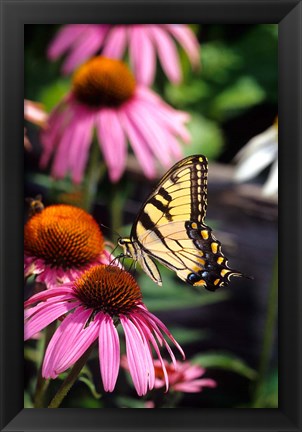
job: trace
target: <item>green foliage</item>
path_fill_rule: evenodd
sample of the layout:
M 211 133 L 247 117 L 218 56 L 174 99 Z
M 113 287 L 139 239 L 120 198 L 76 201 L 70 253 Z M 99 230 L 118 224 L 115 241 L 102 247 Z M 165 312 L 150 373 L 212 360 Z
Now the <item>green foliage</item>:
M 198 342 L 207 338 L 209 333 L 207 330 L 198 328 L 189 328 L 177 326 L 178 327 L 169 326 L 169 329 L 173 335 L 173 336 L 178 342 L 181 346 L 195 342 Z
M 52 108 L 58 104 L 62 99 L 70 90 L 71 83 L 69 78 L 64 78 L 60 77 L 47 86 L 42 88 L 39 94 L 39 99 L 45 107 L 46 111 L 50 112 Z
M 256 408 L 278 408 L 278 369 L 274 369 L 266 378 L 260 390 L 258 397 L 253 406 Z
M 218 29 L 214 26 L 209 30 L 208 41 L 201 41 L 201 58 L 202 66 L 199 73 L 193 73 L 190 68 L 185 67 L 185 79 L 180 85 L 174 86 L 170 83 L 166 84 L 164 94 L 168 101 L 177 107 L 192 112 L 192 118 L 190 128 L 193 138 L 191 155 L 197 148 L 204 149 L 208 152 L 210 159 L 215 159 L 221 154 L 225 140 L 220 126 L 231 119 L 240 117 L 245 112 L 253 107 L 266 103 L 277 104 L 278 71 L 277 58 L 278 36 L 277 25 L 262 25 L 251 26 L 251 27 L 239 37 L 230 39 L 226 38 L 227 30 L 224 26 Z M 185 148 L 186 155 L 190 152 L 189 148 Z
M 196 113 L 192 113 L 191 116 L 190 123 L 188 124 L 188 128 L 191 134 L 191 140 L 190 145 L 184 147 L 184 155 L 188 156 L 192 154 L 197 154 L 199 153 L 206 154 L 209 160 L 215 160 L 220 154 L 224 144 L 224 139 L 223 134 L 217 123 L 213 121 L 209 120 L 203 116 Z
M 142 290 L 144 301 L 149 309 L 156 312 L 198 307 L 211 304 L 228 299 L 228 293 L 223 291 L 211 292 L 207 291 L 203 288 L 197 289 L 188 285 L 184 285 L 175 277 L 174 273 L 159 265 L 160 271 L 164 282 L 162 287 L 155 285 L 153 281 L 144 273 L 138 274 L 138 282 Z
M 253 381 L 257 376 L 257 372 L 246 364 L 243 360 L 231 353 L 208 352 L 203 354 L 199 354 L 192 359 L 193 362 L 198 364 L 203 367 L 208 368 L 215 368 L 222 369 L 237 373 Z
M 243 110 L 248 108 L 261 102 L 265 99 L 265 92 L 253 77 L 249 76 L 241 76 L 236 82 L 225 89 L 218 95 L 217 95 L 210 108 L 210 112 L 213 117 L 223 120 L 238 114 Z

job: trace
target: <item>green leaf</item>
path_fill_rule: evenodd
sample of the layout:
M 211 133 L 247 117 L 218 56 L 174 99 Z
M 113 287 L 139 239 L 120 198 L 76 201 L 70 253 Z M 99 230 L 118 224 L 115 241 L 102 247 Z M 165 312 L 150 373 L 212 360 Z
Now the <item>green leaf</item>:
M 213 41 L 202 45 L 202 63 L 201 78 L 211 81 L 220 85 L 227 82 L 232 74 L 233 75 L 242 69 L 243 62 L 241 56 L 236 52 L 232 46 L 226 44 L 221 41 Z
M 163 279 L 163 286 L 161 287 L 157 286 L 144 272 L 137 276 L 138 282 L 143 294 L 143 301 L 151 311 L 171 310 L 198 307 L 226 300 L 230 296 L 227 291 L 222 290 L 214 292 L 210 292 L 202 288 L 195 288 L 181 282 L 175 277 L 174 273 L 159 264 L 159 268 Z
M 208 336 L 208 332 L 204 330 L 196 329 L 181 327 L 177 327 L 169 326 L 169 329 L 179 344 L 182 345 L 199 341 L 206 339 Z
M 204 81 L 195 79 L 190 82 L 181 84 L 177 86 L 167 83 L 165 87 L 165 98 L 171 103 L 181 108 L 186 107 L 198 102 L 202 99 L 211 97 L 212 93 L 211 86 Z
M 89 389 L 94 397 L 97 399 L 101 398 L 102 396 L 102 394 L 98 393 L 96 390 L 95 385 L 93 381 L 93 375 L 87 364 L 86 364 L 81 371 L 80 375 L 79 376 L 79 381 L 81 381 L 86 384 Z
M 31 397 L 28 392 L 25 391 L 24 394 L 24 408 L 34 408 L 33 402 L 31 398 Z
M 27 360 L 31 361 L 37 364 L 39 360 L 40 356 L 36 349 L 34 349 L 30 347 L 25 347 L 24 352 L 24 359 Z
M 255 380 L 257 376 L 257 372 L 246 364 L 243 360 L 231 353 L 225 353 L 207 352 L 209 353 L 200 354 L 194 357 L 193 357 L 192 361 L 200 365 L 205 368 L 215 368 L 227 370 L 241 375 L 251 380 Z
M 42 88 L 39 95 L 39 100 L 45 107 L 47 111 L 51 111 L 61 100 L 69 91 L 71 86 L 69 78 L 60 78 L 45 87 Z
M 97 399 L 100 399 L 102 396 L 102 394 L 97 392 L 94 383 L 89 378 L 84 376 L 80 376 L 79 379 L 79 381 L 83 382 L 88 387 L 91 392 L 92 396 Z
M 196 113 L 191 113 L 191 118 L 188 124 L 188 128 L 191 134 L 191 141 L 189 145 L 183 147 L 184 155 L 188 156 L 192 154 L 200 154 L 198 153 L 206 154 L 208 159 L 211 160 L 216 159 L 221 153 L 223 148 L 224 142 L 224 137 L 222 132 L 217 123 L 213 121 L 209 120 L 202 116 Z
M 263 384 L 260 390 L 259 396 L 256 401 L 253 405 L 253 407 L 258 408 L 278 408 L 278 369 L 276 369 L 268 375 Z
M 212 115 L 219 119 L 229 118 L 237 114 L 244 109 L 247 109 L 261 102 L 265 99 L 265 92 L 263 89 L 252 76 L 242 76 L 231 86 L 222 91 L 214 100 L 210 109 Z

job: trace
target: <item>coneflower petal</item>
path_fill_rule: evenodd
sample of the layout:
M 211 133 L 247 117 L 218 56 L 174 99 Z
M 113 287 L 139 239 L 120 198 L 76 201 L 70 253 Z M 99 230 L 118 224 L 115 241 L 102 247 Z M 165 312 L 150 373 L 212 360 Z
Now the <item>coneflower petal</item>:
M 123 316 L 120 316 L 120 320 L 124 330 L 126 339 L 126 346 L 127 358 L 129 365 L 130 372 L 133 380 L 134 385 L 139 396 L 145 395 L 147 391 L 148 382 L 148 378 L 146 362 L 146 343 L 143 339 L 141 335 L 136 327 L 130 320 Z
M 57 329 L 50 341 L 47 348 L 44 359 L 42 370 L 42 374 L 44 378 L 56 378 L 59 373 L 63 372 L 62 367 L 59 371 L 58 364 L 62 364 L 62 357 L 68 355 L 68 352 L 66 352 L 67 344 L 68 346 L 76 340 L 79 334 L 84 327 L 88 319 L 91 314 L 91 310 L 88 310 L 81 306 L 76 309 L 74 313 L 69 314 L 63 321 Z M 74 344 L 77 348 L 77 343 Z
M 118 375 L 120 363 L 120 351 L 119 338 L 118 333 L 111 317 L 104 314 L 100 314 L 99 321 L 99 351 L 100 367 L 101 373 L 104 389 L 106 391 L 112 392 L 114 389 Z

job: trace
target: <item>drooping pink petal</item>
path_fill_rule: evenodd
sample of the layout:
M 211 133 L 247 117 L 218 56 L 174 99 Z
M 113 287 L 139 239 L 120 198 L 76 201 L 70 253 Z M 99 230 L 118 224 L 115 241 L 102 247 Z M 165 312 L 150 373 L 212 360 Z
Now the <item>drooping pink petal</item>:
M 185 374 L 186 378 L 191 380 L 201 376 L 205 373 L 205 369 L 197 365 L 191 365 L 189 362 L 186 366 L 185 363 L 182 368 L 182 370 Z
M 57 142 L 57 146 L 56 150 L 54 154 L 54 158 L 51 171 L 53 177 L 58 178 L 63 178 L 67 174 L 69 167 L 69 155 L 70 147 L 72 144 L 75 132 L 74 126 L 75 126 L 77 121 L 76 118 L 77 106 L 72 106 L 74 107 L 70 107 L 70 113 L 69 111 L 70 118 L 62 130 Z
M 85 30 L 85 32 L 81 38 L 78 38 L 73 45 L 72 52 L 68 56 L 63 66 L 63 72 L 67 74 L 73 71 L 77 67 L 87 60 L 92 56 L 99 50 L 102 45 L 108 30 L 108 26 L 104 25 L 89 25 Z
M 54 334 L 48 345 L 45 355 L 42 370 L 42 376 L 45 378 L 56 378 L 59 374 L 65 370 L 83 354 L 93 341 L 93 337 L 95 336 L 94 341 L 97 336 L 97 326 L 92 326 L 90 330 L 87 331 L 87 337 L 81 337 L 81 332 L 84 331 L 84 327 L 91 314 L 91 310 L 80 306 L 72 313 L 67 316 L 60 325 Z M 90 323 L 86 330 L 88 329 L 92 323 Z
M 146 316 L 150 323 L 154 323 L 159 329 L 165 333 L 177 348 L 182 355 L 183 359 L 185 359 L 185 355 L 181 347 L 175 339 L 171 333 L 163 323 L 163 322 L 159 320 L 156 316 L 151 313 L 146 309 L 142 309 L 143 313 L 141 314 Z
M 68 123 L 62 132 L 55 155 L 52 167 L 52 175 L 56 178 L 63 178 L 71 169 L 75 164 L 75 160 L 77 157 L 77 163 L 76 170 L 71 171 L 73 175 L 77 180 L 86 164 L 88 156 L 88 148 L 91 144 L 92 124 L 92 114 L 90 110 L 80 105 L 73 104 L 72 106 L 71 117 Z
M 192 31 L 187 25 L 179 24 L 167 24 L 165 25 L 171 33 L 180 44 L 186 52 L 190 60 L 193 67 L 197 67 L 200 66 L 200 62 L 199 45 L 198 41 L 195 35 Z
M 126 48 L 127 40 L 127 31 L 126 26 L 118 25 L 120 26 L 112 26 L 111 30 L 108 32 L 102 55 L 109 58 L 120 59 L 123 55 Z
M 34 315 L 37 312 L 47 307 L 52 304 L 64 302 L 69 302 L 74 300 L 75 302 L 75 299 L 70 300 L 70 294 L 61 294 L 63 295 L 58 295 L 54 297 L 51 297 L 47 298 L 47 301 L 41 302 L 34 306 L 25 309 L 24 312 L 24 319 L 27 319 Z
M 173 389 L 176 391 L 194 393 L 202 391 L 203 387 L 206 387 L 215 388 L 217 385 L 215 381 L 210 379 L 202 379 L 198 380 L 195 380 L 191 382 L 190 381 L 177 383 L 173 385 Z
M 167 76 L 172 82 L 176 84 L 181 81 L 182 75 L 178 55 L 177 50 L 174 43 L 172 39 L 165 30 L 161 28 L 157 25 L 153 25 L 148 27 L 148 31 L 156 44 L 161 64 Z
M 127 153 L 126 137 L 121 125 L 118 114 L 112 109 L 103 109 L 101 113 L 97 117 L 96 123 L 99 142 L 107 165 L 109 174 L 111 181 L 115 182 L 119 180 L 125 168 Z
M 68 302 L 64 301 L 64 302 L 52 304 L 47 305 L 46 301 L 47 308 L 44 303 L 38 311 L 24 323 L 24 341 L 30 338 L 44 328 L 48 326 L 48 325 L 59 317 L 66 313 L 77 306 L 77 304 L 73 302 Z
M 141 315 L 137 314 L 135 314 L 135 318 L 136 320 L 137 326 L 143 334 L 146 340 L 146 341 L 151 343 L 158 357 L 164 376 L 164 382 L 166 387 L 166 391 L 168 391 L 169 385 L 168 376 L 166 368 L 165 363 L 161 355 L 157 342 L 154 337 L 151 330 L 150 331 L 150 327 L 146 322 Z M 155 381 L 155 374 L 154 377 L 152 375 L 152 387 L 150 387 L 151 389 L 154 385 Z M 154 365 L 153 367 L 153 375 L 154 373 Z
M 54 110 L 49 118 L 48 125 L 48 129 L 42 130 L 40 134 L 41 142 L 43 150 L 40 161 L 40 166 L 43 170 L 46 167 L 52 154 L 57 147 L 57 143 L 59 139 L 59 135 L 62 129 L 62 127 L 66 118 L 65 114 L 58 110 Z
M 136 79 L 138 83 L 148 86 L 153 82 L 155 74 L 156 65 L 156 61 L 155 50 L 150 37 L 146 29 L 147 26 L 132 26 L 129 29 L 129 55 L 133 70 L 134 70 Z
M 142 104 L 136 103 L 134 102 L 131 107 L 127 112 L 128 116 L 136 126 L 137 129 L 152 152 L 161 162 L 164 166 L 168 166 L 171 164 L 171 160 L 170 155 L 167 149 L 164 131 L 155 123 L 153 117 L 148 114 L 144 108 Z
M 147 347 L 135 325 L 128 319 L 121 314 L 120 320 L 124 330 L 126 339 L 126 350 L 130 373 L 135 387 L 137 392 L 140 397 L 146 394 L 148 385 L 148 372 L 146 364 L 146 351 Z
M 43 301 L 45 301 L 52 297 L 55 297 L 63 295 L 70 295 L 70 299 L 74 299 L 76 298 L 74 294 L 74 289 L 70 287 L 63 286 L 52 290 L 51 291 L 47 290 L 41 292 L 34 295 L 24 302 L 24 308 L 26 308 L 32 305 L 33 304 Z
M 113 391 L 115 386 L 119 370 L 120 360 L 120 351 L 119 338 L 118 333 L 111 317 L 107 315 L 102 314 L 99 318 L 99 353 L 100 367 L 104 390 L 109 392 Z
M 152 341 L 153 336 L 148 329 L 146 331 L 146 327 L 145 325 L 139 318 L 138 314 L 134 312 L 130 315 L 129 313 L 129 317 L 135 325 L 141 334 L 141 336 L 145 341 L 148 348 L 148 350 L 146 350 L 146 364 L 148 372 L 149 388 L 150 390 L 153 389 L 155 380 L 155 373 L 153 361 L 152 351 L 151 344 L 152 346 L 154 341 L 155 342 L 154 338 Z
M 82 329 L 76 337 L 71 338 L 66 335 L 66 341 L 67 341 L 64 352 L 57 364 L 57 373 L 61 373 L 66 370 L 70 367 L 81 357 L 97 338 L 99 329 L 98 323 L 94 320 L 89 323 L 89 325 Z M 62 341 L 63 344 L 63 338 Z
M 146 360 L 147 360 L 146 364 L 148 369 L 149 385 L 149 390 L 153 389 L 155 381 L 155 373 L 151 345 L 152 345 L 157 353 L 158 353 L 157 349 L 157 345 L 155 340 L 152 334 L 149 329 L 145 324 L 140 318 L 139 314 L 133 312 L 129 317 L 134 323 L 136 327 L 139 331 L 141 333 L 141 337 L 145 340 L 148 347 L 148 351 L 146 351 Z
M 86 28 L 90 25 L 84 24 L 69 24 L 71 25 L 66 25 L 61 28 L 51 43 L 48 49 L 47 54 L 50 59 L 55 60 L 71 47 L 73 44 L 79 37 L 84 35 Z
M 170 106 L 166 104 L 162 99 L 158 100 L 158 96 L 151 90 L 141 86 L 137 86 L 136 93 L 138 97 L 145 101 L 147 108 L 150 112 L 162 126 L 169 129 L 172 133 L 176 134 L 185 142 L 190 142 L 190 135 L 188 131 L 185 127 L 183 123 L 188 121 L 190 119 L 190 115 L 186 112 L 179 111 L 174 109 Z
M 156 171 L 153 158 L 147 143 L 144 139 L 140 134 L 137 127 L 129 117 L 128 113 L 124 110 L 120 112 L 120 118 L 124 129 L 128 137 L 134 152 L 137 158 L 140 165 L 141 165 L 145 175 L 149 178 L 154 178 L 156 174 Z
M 75 128 L 74 142 L 72 143 L 69 154 L 70 162 L 69 167 L 72 175 L 72 179 L 74 183 L 80 183 L 82 180 L 89 155 L 89 149 L 91 145 L 93 136 L 94 122 L 94 115 L 86 110 L 82 110 L 81 117 L 78 118 L 78 123 Z
M 175 154 L 179 156 L 182 154 L 180 146 L 176 139 L 169 132 L 166 128 L 159 124 L 149 110 L 145 103 L 140 103 L 140 101 L 135 101 L 129 114 L 139 129 L 141 134 L 148 144 L 153 153 L 164 166 L 169 167 L 172 162 L 171 156 Z

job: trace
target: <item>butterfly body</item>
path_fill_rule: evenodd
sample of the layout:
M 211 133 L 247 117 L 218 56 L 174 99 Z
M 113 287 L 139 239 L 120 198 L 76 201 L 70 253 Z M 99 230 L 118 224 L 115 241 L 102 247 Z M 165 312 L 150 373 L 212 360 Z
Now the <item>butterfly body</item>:
M 231 276 L 241 276 L 241 273 L 230 269 L 224 256 L 221 251 L 221 244 L 214 236 L 211 229 L 204 222 L 207 205 L 207 160 L 205 156 L 198 155 L 185 158 L 172 167 L 162 179 L 143 205 L 132 228 L 130 238 L 120 238 L 118 244 L 124 249 L 124 255 L 130 257 L 139 263 L 148 276 L 158 284 L 162 284 L 160 273 L 157 267 L 155 260 L 159 262 L 176 273 L 179 278 L 193 286 L 202 286 L 210 290 L 215 290 L 220 286 L 227 285 Z

